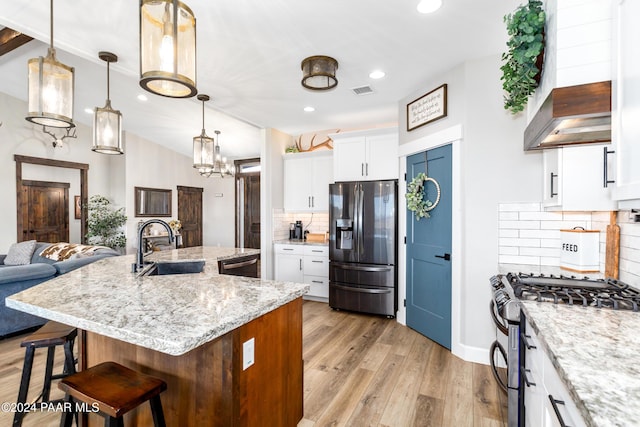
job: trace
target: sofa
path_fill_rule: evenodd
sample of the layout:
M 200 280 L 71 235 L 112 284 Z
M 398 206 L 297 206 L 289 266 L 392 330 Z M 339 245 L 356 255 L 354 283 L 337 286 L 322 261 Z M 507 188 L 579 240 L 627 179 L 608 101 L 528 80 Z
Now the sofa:
M 82 247 L 86 250 L 82 253 L 65 254 L 66 259 L 61 256 L 45 256 L 41 255 L 45 249 L 52 249 L 52 243 L 37 242 L 29 263 L 21 265 L 5 265 L 6 254 L 0 255 L 0 337 L 12 335 L 24 330 L 45 324 L 45 319 L 6 307 L 5 298 L 9 296 L 34 286 L 45 281 L 64 274 L 103 258 L 120 255 L 117 251 L 104 247 L 91 247 L 79 245 L 65 244 L 71 247 Z M 65 245 L 60 243 L 56 244 L 56 248 Z

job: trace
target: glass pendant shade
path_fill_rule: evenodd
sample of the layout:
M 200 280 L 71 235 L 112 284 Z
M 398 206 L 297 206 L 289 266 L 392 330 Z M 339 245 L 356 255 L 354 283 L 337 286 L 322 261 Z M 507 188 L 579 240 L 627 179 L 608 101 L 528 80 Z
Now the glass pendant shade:
M 193 167 L 196 168 L 201 175 L 208 177 L 213 173 L 214 163 L 214 139 L 206 135 L 204 117 L 204 103 L 210 99 L 208 95 L 200 94 L 198 96 L 198 100 L 202 101 L 202 130 L 200 135 L 193 138 Z
M 74 76 L 74 69 L 57 61 L 56 54 L 53 44 L 53 0 L 50 0 L 50 45 L 47 56 L 30 59 L 28 63 L 28 112 L 26 120 L 40 125 L 59 128 L 72 128 L 76 126 L 73 122 Z
M 308 89 L 315 90 L 328 90 L 334 88 L 338 83 L 336 76 L 336 71 L 338 67 L 338 62 L 333 58 L 326 56 L 312 56 L 303 60 L 301 66 L 303 73 L 302 86 Z
M 94 111 L 93 130 L 93 140 L 92 151 L 104 154 L 123 154 L 122 143 L 123 139 L 122 128 L 122 115 L 119 111 L 112 109 L 109 97 L 110 78 L 109 77 L 109 63 L 117 61 L 117 56 L 108 52 L 99 52 L 99 58 L 107 62 L 107 99 L 104 108 L 95 107 Z
M 168 97 L 181 98 L 191 97 L 197 94 L 196 83 L 196 21 L 193 13 L 189 7 L 177 0 L 140 0 L 140 84 L 144 89 L 156 94 Z

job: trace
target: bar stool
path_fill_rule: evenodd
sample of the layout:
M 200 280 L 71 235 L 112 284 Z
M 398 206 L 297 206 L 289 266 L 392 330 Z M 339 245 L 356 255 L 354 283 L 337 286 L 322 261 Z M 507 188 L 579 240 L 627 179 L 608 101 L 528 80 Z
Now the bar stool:
M 96 407 L 99 412 L 105 417 L 105 427 L 124 426 L 122 416 L 146 401 L 150 402 L 153 420 L 156 427 L 166 427 L 160 397 L 160 393 L 167 389 L 167 385 L 163 380 L 137 372 L 114 362 L 105 362 L 65 378 L 57 384 L 65 393 L 65 402 L 70 402 L 73 406 L 75 401 L 85 403 L 88 408 Z M 64 411 L 60 426 L 70 427 L 74 412 Z
M 26 347 L 24 363 L 23 369 L 17 402 L 19 407 L 26 402 L 30 382 L 34 356 L 36 349 L 45 347 L 48 349 L 45 370 L 44 384 L 41 394 L 36 398 L 34 402 L 42 398 L 42 402 L 49 402 L 51 383 L 52 380 L 66 377 L 76 372 L 75 367 L 75 359 L 73 353 L 74 342 L 77 335 L 77 329 L 73 327 L 55 322 L 50 321 L 21 342 L 21 347 Z M 61 345 L 64 347 L 65 358 L 63 372 L 55 375 L 53 373 L 53 365 L 56 347 Z M 26 412 L 16 411 L 13 422 L 14 427 L 21 426 L 25 413 Z

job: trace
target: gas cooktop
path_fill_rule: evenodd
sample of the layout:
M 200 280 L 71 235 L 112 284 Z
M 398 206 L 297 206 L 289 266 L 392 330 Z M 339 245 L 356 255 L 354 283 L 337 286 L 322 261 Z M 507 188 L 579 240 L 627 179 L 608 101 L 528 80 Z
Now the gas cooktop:
M 591 279 L 587 277 L 580 278 L 573 276 L 540 275 L 519 273 L 507 273 L 506 278 L 513 290 L 514 296 L 520 300 L 558 303 L 616 309 L 638 311 L 640 304 L 640 291 L 620 281 L 612 279 Z

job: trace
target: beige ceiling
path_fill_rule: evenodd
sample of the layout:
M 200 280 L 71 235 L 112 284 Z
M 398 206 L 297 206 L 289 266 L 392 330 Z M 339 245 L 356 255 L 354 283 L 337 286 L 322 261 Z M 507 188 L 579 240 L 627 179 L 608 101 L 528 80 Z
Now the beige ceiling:
M 275 128 L 292 135 L 326 129 L 371 127 L 398 123 L 398 101 L 419 89 L 430 76 L 447 70 L 466 60 L 503 52 L 506 38 L 502 17 L 521 2 L 514 0 L 443 0 L 443 7 L 431 16 L 416 13 L 417 0 L 185 0 L 197 18 L 197 84 L 199 92 L 210 95 L 205 126 L 209 135 L 219 128 L 222 149 L 230 158 L 245 158 L 259 155 L 260 128 Z M 103 106 L 106 95 L 106 65 L 98 59 L 98 51 L 110 51 L 119 56 L 119 61 L 111 66 L 111 104 L 124 114 L 124 129 L 190 156 L 192 138 L 201 131 L 201 104 L 195 99 L 168 99 L 144 92 L 138 85 L 138 0 L 54 0 L 54 43 L 61 61 L 76 68 L 75 121 L 91 126 L 91 116 L 83 109 Z M 40 41 L 34 41 L 0 57 L 0 91 L 26 101 L 26 63 L 30 57 L 45 56 L 49 39 L 49 0 L 13 1 L 3 0 L 0 10 L 0 24 L 25 33 Z M 300 86 L 302 58 L 313 55 L 330 55 L 338 60 L 338 88 L 327 92 L 311 92 Z M 375 93 L 357 97 L 350 89 L 370 84 Z M 367 76 L 373 69 L 383 69 L 387 74 L 382 80 L 372 80 Z M 144 104 L 135 98 L 141 92 L 150 98 Z M 315 113 L 303 112 L 305 106 L 315 106 Z

